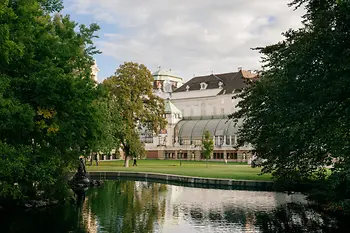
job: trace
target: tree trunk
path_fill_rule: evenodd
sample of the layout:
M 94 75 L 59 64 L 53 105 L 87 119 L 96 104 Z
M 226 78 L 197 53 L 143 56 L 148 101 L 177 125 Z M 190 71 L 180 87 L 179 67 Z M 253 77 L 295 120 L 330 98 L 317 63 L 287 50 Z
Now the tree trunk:
M 124 165 L 124 167 L 129 167 L 129 156 L 125 156 Z
M 124 150 L 125 154 L 124 157 L 125 155 L 124 166 L 125 167 L 129 167 L 129 153 L 130 149 L 126 146 L 124 146 Z

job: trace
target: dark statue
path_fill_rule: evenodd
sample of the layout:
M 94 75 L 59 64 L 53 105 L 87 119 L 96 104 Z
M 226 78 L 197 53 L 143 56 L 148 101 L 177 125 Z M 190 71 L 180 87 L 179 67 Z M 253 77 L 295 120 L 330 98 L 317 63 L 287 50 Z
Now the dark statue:
M 83 158 L 80 158 L 79 160 L 79 164 L 77 174 L 75 175 L 78 175 L 82 177 L 85 177 L 86 175 L 86 171 L 85 162 Z
M 103 184 L 103 181 L 91 180 L 87 177 L 86 170 L 85 162 L 84 158 L 81 157 L 79 160 L 79 164 L 77 170 L 77 172 L 69 182 L 71 187 L 76 193 L 79 192 L 83 191 L 85 192 L 89 187 L 93 187 L 100 186 Z

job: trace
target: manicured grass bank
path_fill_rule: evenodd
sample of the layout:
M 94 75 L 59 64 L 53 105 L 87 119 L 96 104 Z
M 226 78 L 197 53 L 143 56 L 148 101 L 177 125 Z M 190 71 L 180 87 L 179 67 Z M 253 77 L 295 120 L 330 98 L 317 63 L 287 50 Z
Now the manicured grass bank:
M 223 162 L 209 162 L 208 168 L 206 167 L 206 163 L 201 161 L 182 161 L 182 167 L 179 160 L 138 160 L 137 167 L 132 167 L 132 161 L 130 161 L 130 167 L 128 168 L 123 167 L 123 161 L 100 161 L 97 167 L 94 162 L 92 166 L 87 166 L 87 171 L 114 171 L 147 172 L 188 176 L 212 178 L 221 178 L 243 180 L 271 180 L 271 176 L 269 174 L 259 175 L 261 168 L 252 168 L 245 163 L 230 163 L 226 164 Z

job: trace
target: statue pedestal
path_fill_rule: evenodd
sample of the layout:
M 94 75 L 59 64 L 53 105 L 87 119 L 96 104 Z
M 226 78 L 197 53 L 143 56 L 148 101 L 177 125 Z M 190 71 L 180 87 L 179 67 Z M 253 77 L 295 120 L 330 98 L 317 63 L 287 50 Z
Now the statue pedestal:
M 102 181 L 98 181 L 92 180 L 90 181 L 88 177 L 86 177 L 86 173 L 85 164 L 83 159 L 80 159 L 80 163 L 78 169 L 78 171 L 74 176 L 69 182 L 70 185 L 73 191 L 78 192 L 83 190 L 86 191 L 89 187 L 93 187 L 100 186 L 104 183 Z

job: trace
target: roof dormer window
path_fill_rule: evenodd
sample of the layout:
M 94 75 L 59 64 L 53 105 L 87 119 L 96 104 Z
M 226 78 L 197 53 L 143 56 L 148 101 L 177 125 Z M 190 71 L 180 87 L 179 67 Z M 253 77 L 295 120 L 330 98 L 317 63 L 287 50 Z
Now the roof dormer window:
M 220 89 L 223 88 L 223 82 L 220 81 L 218 84 L 218 85 Z
M 208 84 L 204 82 L 200 83 L 200 88 L 201 90 L 205 90 L 207 88 Z

